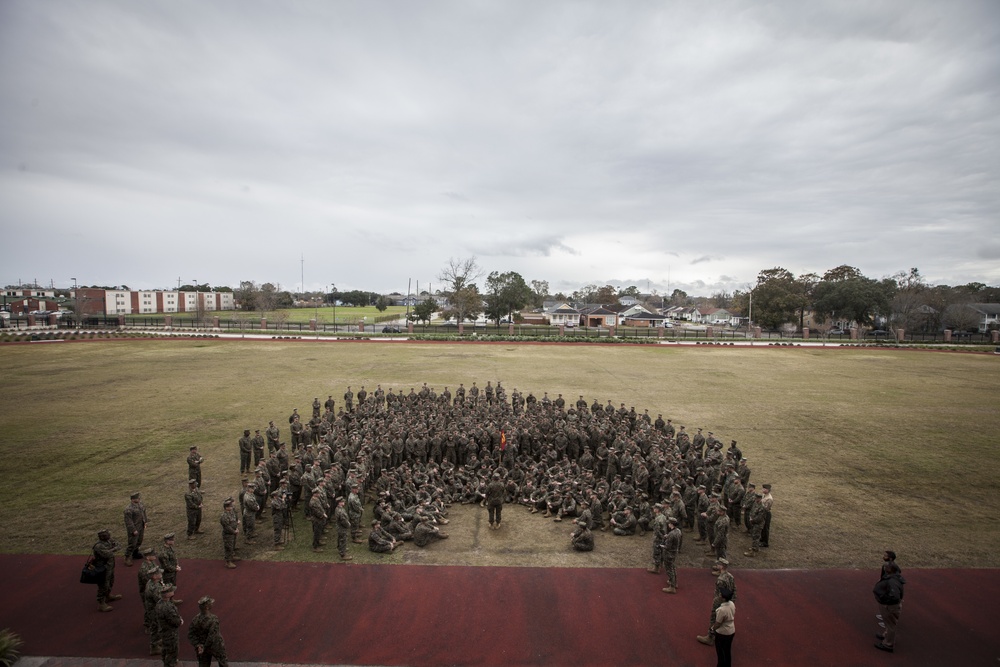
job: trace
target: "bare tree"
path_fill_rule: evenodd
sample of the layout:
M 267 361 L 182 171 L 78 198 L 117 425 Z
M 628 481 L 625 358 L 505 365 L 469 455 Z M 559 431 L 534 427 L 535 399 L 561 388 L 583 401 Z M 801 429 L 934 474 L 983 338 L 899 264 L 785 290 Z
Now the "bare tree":
M 478 266 L 476 256 L 462 260 L 451 258 L 438 277 L 446 286 L 442 291 L 448 299 L 450 303 L 458 322 L 462 322 L 471 312 L 480 310 L 476 307 L 477 299 L 481 304 L 481 298 L 475 283 L 483 274 L 482 269 Z

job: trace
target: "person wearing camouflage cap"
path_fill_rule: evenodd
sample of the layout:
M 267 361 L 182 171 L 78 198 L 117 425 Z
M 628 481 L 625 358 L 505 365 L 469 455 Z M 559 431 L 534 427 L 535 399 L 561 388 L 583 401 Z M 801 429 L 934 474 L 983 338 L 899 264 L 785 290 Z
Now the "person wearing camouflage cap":
M 706 555 L 713 555 L 720 559 L 727 558 L 728 554 L 728 533 L 730 525 L 730 521 L 725 508 L 720 505 L 716 510 L 718 517 L 714 525 L 714 530 L 712 544 L 712 551 Z
M 663 505 L 658 503 L 653 506 L 653 519 L 651 523 L 651 529 L 653 533 L 652 548 L 652 565 L 646 570 L 651 573 L 656 574 L 660 572 L 663 560 L 662 553 L 662 544 L 669 530 L 667 518 L 663 513 Z
M 185 504 L 187 524 L 187 540 L 194 540 L 196 534 L 203 534 L 204 532 L 201 528 L 201 524 L 203 513 L 203 494 L 199 486 L 199 480 L 195 478 L 191 478 L 188 482 L 188 490 L 185 494 Z
M 576 551 L 586 552 L 593 551 L 595 542 L 594 537 L 587 520 L 581 517 L 576 520 L 577 528 L 571 534 L 571 546 Z
M 221 634 L 219 618 L 212 611 L 215 600 L 207 595 L 198 600 L 199 612 L 192 620 L 188 632 L 188 639 L 196 651 L 199 667 L 209 667 L 214 659 L 220 667 L 227 667 L 228 661 L 224 639 Z
M 323 490 L 315 486 L 311 493 L 311 497 L 306 506 L 307 519 L 311 522 L 313 535 L 312 546 L 313 551 L 317 553 L 323 551 L 322 547 L 325 543 L 323 539 L 323 533 L 327 523 L 328 517 L 322 499 Z
M 195 480 L 196 484 L 200 486 L 201 482 L 201 466 L 204 461 L 204 457 L 200 454 L 196 445 L 189 446 L 189 454 L 187 458 L 188 470 L 188 478 Z
M 115 552 L 120 550 L 120 545 L 112 539 L 109 530 L 103 529 L 97 533 L 98 540 L 92 548 L 94 566 L 99 569 L 104 568 L 104 577 L 98 582 L 97 598 L 98 610 L 102 612 L 109 612 L 113 609 L 107 602 L 121 599 L 121 595 L 112 593 L 114 582 Z
M 728 570 L 729 566 L 729 562 L 726 558 L 721 558 L 716 561 L 714 569 L 718 571 L 714 593 L 712 607 L 709 620 L 710 624 L 708 633 L 702 636 L 698 636 L 697 639 L 700 643 L 707 645 L 714 646 L 716 637 L 714 626 L 716 619 L 716 611 L 723 602 L 722 590 L 728 589 L 732 594 L 730 600 L 735 602 L 736 598 L 736 583 L 732 574 Z
M 239 519 L 234 508 L 234 499 L 230 497 L 223 502 L 223 511 L 220 517 L 220 523 L 222 531 L 222 538 L 224 550 L 225 566 L 228 569 L 236 569 L 235 561 L 240 560 L 236 553 L 236 542 L 239 531 Z
M 124 562 L 126 566 L 131 566 L 134 559 L 142 558 L 139 550 L 142 545 L 145 527 L 148 523 L 148 517 L 139 492 L 130 495 L 130 503 L 124 508 L 124 521 L 128 542 L 124 556 Z
M 165 584 L 161 592 L 161 598 L 155 608 L 156 617 L 160 630 L 161 652 L 164 667 L 176 667 L 178 659 L 179 645 L 179 628 L 184 622 L 177 609 L 173 599 L 176 587 L 170 584 Z
M 160 568 L 157 558 L 156 551 L 151 547 L 146 547 L 141 550 L 144 559 L 138 570 L 139 599 L 144 600 L 146 586 L 151 577 L 151 573 L 155 570 Z M 144 620 L 144 626 L 148 634 L 148 623 Z
M 681 544 L 682 535 L 678 526 L 679 520 L 672 516 L 667 518 L 668 531 L 661 546 L 661 553 L 664 566 L 668 579 L 668 586 L 662 589 L 664 593 L 675 594 L 677 590 L 676 560 Z
M 351 520 L 345 507 L 346 502 L 344 497 L 338 497 L 336 502 L 335 519 L 337 530 L 337 542 L 338 552 L 342 561 L 353 560 L 353 556 L 348 553 L 348 541 L 352 528 Z
M 749 550 L 743 553 L 748 557 L 756 557 L 761 546 L 761 541 L 763 528 L 766 518 L 766 512 L 762 501 L 763 495 L 759 492 L 754 494 L 754 498 L 750 508 L 750 531 L 752 540 L 752 544 Z
M 162 577 L 163 571 L 158 566 L 150 570 L 149 577 L 142 597 L 144 610 L 144 626 L 150 637 L 149 645 L 150 649 L 150 655 L 160 654 L 161 648 L 160 631 L 155 609 L 161 598 L 163 587 Z
M 163 583 L 176 585 L 177 572 L 181 570 L 174 546 L 175 540 L 175 533 L 168 533 L 164 535 L 163 542 L 157 552 L 157 556 L 160 566 L 163 570 Z M 175 599 L 174 604 L 180 604 L 182 600 Z
M 419 547 L 425 547 L 435 540 L 449 538 L 448 534 L 438 528 L 432 523 L 431 518 L 428 514 L 421 514 L 418 522 L 414 530 L 414 544 Z

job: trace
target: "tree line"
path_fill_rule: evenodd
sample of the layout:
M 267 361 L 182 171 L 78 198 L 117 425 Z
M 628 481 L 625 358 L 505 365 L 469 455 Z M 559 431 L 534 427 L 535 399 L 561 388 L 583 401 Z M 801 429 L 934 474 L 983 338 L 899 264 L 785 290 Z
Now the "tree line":
M 865 276 L 856 267 L 842 265 L 829 270 L 822 275 L 807 273 L 796 276 L 786 269 L 779 267 L 760 271 L 755 286 L 729 294 L 712 295 L 715 307 L 733 308 L 753 318 L 753 322 L 771 330 L 791 324 L 802 328 L 807 311 L 822 327 L 857 325 L 863 327 L 881 326 L 928 333 L 943 329 L 968 330 L 977 328 L 979 317 L 969 304 L 1000 302 L 1000 288 L 973 283 L 955 287 L 928 285 L 916 267 L 878 280 Z
M 820 327 L 849 326 L 902 328 L 912 332 L 932 332 L 947 328 L 958 330 L 975 329 L 979 316 L 968 304 L 1000 302 L 1000 287 L 991 287 L 979 282 L 958 286 L 928 285 L 916 267 L 878 280 L 867 276 L 854 266 L 840 265 L 821 274 L 809 272 L 797 276 L 782 267 L 760 270 L 755 283 L 739 291 L 715 293 L 709 297 L 693 297 L 677 288 L 668 295 L 642 294 L 636 285 L 624 287 L 588 284 L 570 293 L 550 294 L 548 280 L 526 280 L 516 271 L 485 273 L 474 257 L 450 260 L 437 276 L 442 287 L 435 296 L 424 291 L 409 315 L 414 320 L 429 322 L 437 311 L 445 321 L 473 321 L 482 316 L 494 322 L 517 321 L 523 308 L 539 308 L 548 300 L 579 304 L 615 304 L 628 295 L 644 302 L 651 311 L 666 306 L 724 307 L 766 328 L 802 327 L 808 313 Z M 244 281 L 233 291 L 241 311 L 265 311 L 294 307 L 296 295 L 275 284 Z M 340 291 L 334 286 L 326 291 L 297 295 L 305 301 L 356 306 L 374 306 L 383 312 L 390 304 L 385 295 L 365 290 Z M 444 297 L 442 307 L 434 296 Z

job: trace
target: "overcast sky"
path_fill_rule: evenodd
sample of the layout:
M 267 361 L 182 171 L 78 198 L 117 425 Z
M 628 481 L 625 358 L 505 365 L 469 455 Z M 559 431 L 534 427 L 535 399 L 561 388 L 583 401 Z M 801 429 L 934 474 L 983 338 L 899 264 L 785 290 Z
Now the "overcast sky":
M 0 214 L 4 243 L 0 283 L 126 284 L 133 288 L 176 288 L 178 281 L 237 286 L 241 280 L 278 283 L 294 291 L 304 287 L 406 292 L 408 280 L 435 287 L 448 259 L 476 256 L 484 272 L 513 270 L 568 293 L 588 283 L 704 295 L 748 286 L 762 269 L 781 266 L 797 274 L 851 264 L 875 279 L 916 266 L 932 284 L 1000 283 L 1000 2 L 989 0 L 630 2 L 431 2 L 79 1 L 0 0 Z

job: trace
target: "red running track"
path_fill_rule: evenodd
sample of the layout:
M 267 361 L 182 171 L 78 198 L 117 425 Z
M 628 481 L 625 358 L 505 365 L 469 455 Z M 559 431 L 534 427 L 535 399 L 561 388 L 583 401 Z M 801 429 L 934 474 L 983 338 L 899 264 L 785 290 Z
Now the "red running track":
M 242 562 L 237 570 L 226 570 L 220 561 L 188 560 L 179 576 L 180 611 L 188 623 L 197 611 L 196 599 L 207 594 L 214 597 L 231 661 L 367 665 L 560 666 L 715 665 L 714 649 L 696 643 L 695 636 L 707 630 L 714 579 L 704 570 L 681 570 L 678 595 L 662 594 L 665 578 L 637 569 L 506 568 Z M 1000 570 L 908 570 L 904 572 L 908 584 L 895 655 L 874 649 L 876 606 L 870 592 L 878 573 L 853 570 L 737 570 L 737 633 L 733 651 L 737 664 L 840 667 L 869 665 L 946 666 L 998 665 L 1000 636 L 987 608 L 1000 594 Z M 144 659 L 148 653 L 136 583 L 136 569 L 117 564 L 115 591 L 125 596 L 110 614 L 96 612 L 96 587 L 77 584 L 82 556 L 0 555 L 0 628 L 7 626 L 23 636 L 25 655 Z M 182 627 L 181 660 L 196 659 Z

